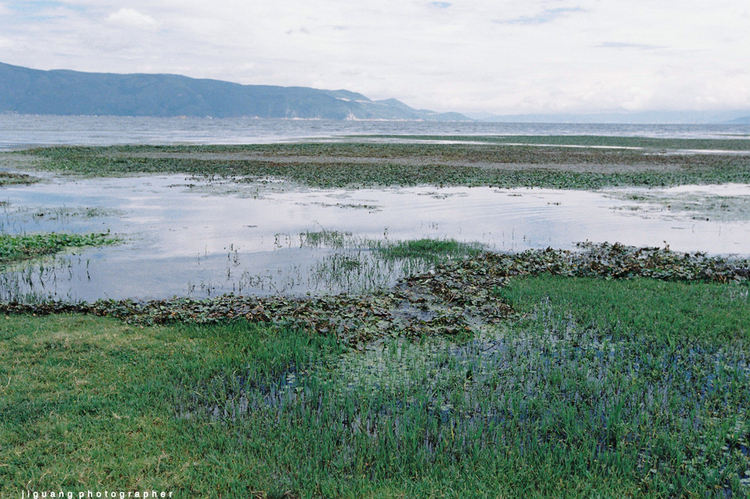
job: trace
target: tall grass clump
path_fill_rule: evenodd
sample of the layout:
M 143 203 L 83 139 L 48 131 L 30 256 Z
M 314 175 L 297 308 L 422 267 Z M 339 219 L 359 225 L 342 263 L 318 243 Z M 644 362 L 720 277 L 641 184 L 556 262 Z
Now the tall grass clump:
M 108 232 L 106 233 L 72 234 L 64 233 L 45 233 L 16 235 L 6 234 L 0 234 L 0 265 L 25 260 L 56 253 L 65 249 L 109 245 L 118 243 L 119 239 Z

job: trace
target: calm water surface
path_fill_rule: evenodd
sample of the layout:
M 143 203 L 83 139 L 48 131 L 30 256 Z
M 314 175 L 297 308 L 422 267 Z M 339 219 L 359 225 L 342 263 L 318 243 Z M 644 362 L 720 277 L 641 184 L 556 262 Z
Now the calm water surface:
M 320 262 L 338 252 L 362 257 L 363 248 L 310 247 L 304 243 L 307 232 L 344 232 L 353 243 L 364 238 L 389 241 L 424 238 L 448 238 L 485 244 L 488 249 L 511 251 L 549 247 L 572 249 L 577 241 L 616 242 L 638 246 L 664 246 L 666 242 L 673 250 L 745 255 L 750 254 L 750 223 L 746 220 L 716 221 L 695 218 L 694 213 L 676 213 L 652 202 L 644 204 L 629 198 L 639 190 L 613 190 L 605 192 L 564 191 L 541 189 L 449 188 L 413 188 L 338 190 L 288 188 L 284 183 L 269 186 L 210 183 L 179 175 L 75 180 L 50 176 L 47 182 L 26 186 L 9 186 L 2 189 L 2 230 L 8 233 L 47 231 L 87 232 L 108 230 L 123 235 L 127 242 L 118 246 L 94 249 L 6 273 L 0 289 L 5 295 L 31 292 L 59 298 L 91 300 L 99 298 L 162 298 L 176 295 L 205 296 L 229 292 L 253 294 L 356 291 L 350 283 L 332 282 L 320 276 Z M 719 186 L 717 194 L 728 195 L 749 192 L 748 186 Z M 381 283 L 392 283 L 397 274 Z
M 290 188 L 283 183 L 274 186 L 209 183 L 181 176 L 156 176 L 113 179 L 74 179 L 49 175 L 46 182 L 28 186 L 8 186 L 0 189 L 0 230 L 6 233 L 111 231 L 125 238 L 125 245 L 85 250 L 0 272 L 0 299 L 20 298 L 25 295 L 83 300 L 102 298 L 162 298 L 176 295 L 201 297 L 228 292 L 248 294 L 356 292 L 367 286 L 388 286 L 406 270 L 400 267 L 383 267 L 361 241 L 365 238 L 386 241 L 426 238 L 448 238 L 484 244 L 489 250 L 510 251 L 548 247 L 572 249 L 577 241 L 616 242 L 638 246 L 669 246 L 675 250 L 746 256 L 750 255 L 750 216 L 716 216 L 693 210 L 696 199 L 731 198 L 729 212 L 750 213 L 749 186 L 682 187 L 675 190 L 617 190 L 593 192 L 528 189 L 501 190 L 490 188 L 423 188 L 328 190 Z M 231 144 L 340 139 L 358 135 L 593 135 L 671 138 L 750 138 L 750 125 L 679 125 L 450 123 L 365 121 L 285 120 L 0 115 L 0 150 L 49 145 L 176 144 Z M 305 234 L 322 232 L 346 234 L 347 247 L 310 246 Z

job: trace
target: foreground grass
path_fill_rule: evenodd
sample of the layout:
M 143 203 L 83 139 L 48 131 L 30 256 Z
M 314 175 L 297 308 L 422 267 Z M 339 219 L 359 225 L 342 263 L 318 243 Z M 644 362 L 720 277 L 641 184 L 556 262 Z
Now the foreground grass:
M 72 234 L 66 233 L 45 233 L 14 235 L 8 234 L 0 234 L 0 265 L 26 260 L 57 253 L 70 248 L 92 247 L 116 244 L 120 240 L 108 232 L 104 233 Z
M 331 336 L 238 321 L 228 324 L 133 327 L 111 319 L 66 314 L 40 317 L 10 315 L 0 319 L 0 497 L 15 496 L 22 490 L 154 489 L 175 491 L 175 497 L 727 497 L 744 497 L 750 432 L 747 358 L 750 327 L 747 286 L 735 284 L 666 282 L 643 278 L 616 280 L 539 275 L 516 278 L 495 293 L 518 310 L 518 318 L 461 343 L 428 337 L 417 343 L 394 339 L 363 352 L 353 352 Z
M 243 179 L 278 178 L 320 188 L 429 185 L 452 186 L 540 187 L 571 189 L 593 189 L 618 186 L 667 186 L 693 184 L 750 183 L 750 154 L 690 154 L 670 149 L 659 149 L 663 142 L 634 138 L 616 138 L 617 146 L 631 143 L 642 146 L 645 141 L 654 147 L 639 149 L 606 149 L 591 147 L 615 140 L 607 137 L 544 137 L 545 142 L 559 145 L 555 147 L 522 146 L 488 142 L 484 144 L 390 144 L 368 143 L 284 144 L 235 146 L 179 146 L 57 147 L 24 151 L 23 155 L 44 159 L 34 167 L 59 172 L 95 176 L 159 173 L 178 173 L 206 177 L 239 177 Z M 713 147 L 717 149 L 748 150 L 749 141 L 684 141 L 669 139 L 671 148 Z M 561 147 L 580 141 L 582 147 Z

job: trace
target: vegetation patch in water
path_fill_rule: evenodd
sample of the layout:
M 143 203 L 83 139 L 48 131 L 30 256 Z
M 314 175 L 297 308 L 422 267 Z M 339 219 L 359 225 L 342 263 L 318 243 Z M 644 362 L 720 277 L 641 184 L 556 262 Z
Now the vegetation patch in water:
M 499 144 L 417 144 L 327 143 L 323 144 L 282 144 L 235 146 L 175 146 L 59 147 L 29 150 L 23 153 L 45 159 L 35 164 L 35 168 L 70 173 L 96 176 L 156 173 L 183 173 L 200 177 L 252 181 L 267 179 L 283 179 L 320 188 L 423 185 L 452 186 L 541 187 L 565 189 L 594 189 L 617 186 L 666 186 L 691 184 L 750 183 L 750 155 L 726 154 L 655 154 L 649 150 L 515 146 Z
M 561 135 L 557 136 L 545 135 L 495 135 L 491 136 L 461 135 L 454 136 L 448 135 L 361 135 L 349 137 L 352 140 L 365 138 L 378 139 L 388 139 L 469 142 L 482 142 L 493 144 L 557 145 L 562 146 L 628 148 L 645 149 L 651 151 L 686 150 L 709 150 L 750 152 L 750 142 L 749 138 L 703 139 L 690 139 L 616 136 L 576 135 Z
M 513 315 L 514 311 L 499 291 L 513 278 L 546 274 L 568 277 L 595 277 L 609 279 L 633 279 L 646 277 L 666 281 L 747 283 L 750 276 L 750 262 L 743 260 L 729 260 L 697 253 L 674 252 L 666 248 L 637 248 L 620 245 L 581 243 L 580 251 L 546 250 L 531 250 L 516 254 L 483 253 L 479 255 L 435 265 L 429 272 L 404 278 L 394 287 L 360 295 L 345 294 L 304 298 L 292 298 L 283 296 L 255 297 L 228 295 L 206 300 L 184 298 L 144 301 L 122 300 L 100 300 L 93 303 L 44 302 L 36 304 L 0 303 L 0 311 L 7 313 L 45 313 L 76 312 L 117 317 L 136 324 L 164 324 L 176 322 L 211 323 L 240 320 L 288 325 L 338 337 L 343 342 L 360 347 L 369 342 L 388 337 L 417 337 L 441 335 L 462 335 L 480 333 Z M 334 272 L 359 271 L 359 266 L 342 261 Z
M 25 174 L 5 172 L 0 172 L 0 187 L 7 185 L 12 185 L 21 184 L 26 185 L 38 182 L 39 180 L 38 178 Z
M 15 235 L 0 234 L 0 266 L 11 263 L 53 254 L 72 248 L 104 246 L 119 243 L 120 239 L 108 233 L 73 234 L 65 233 L 46 233 Z
M 390 243 L 382 243 L 375 248 L 386 258 L 396 259 L 415 258 L 420 258 L 433 261 L 435 263 L 442 263 L 448 260 L 455 259 L 460 259 L 473 256 L 477 256 L 484 251 L 483 245 L 476 243 L 465 243 L 453 240 L 443 239 L 429 239 L 425 239 L 401 241 Z

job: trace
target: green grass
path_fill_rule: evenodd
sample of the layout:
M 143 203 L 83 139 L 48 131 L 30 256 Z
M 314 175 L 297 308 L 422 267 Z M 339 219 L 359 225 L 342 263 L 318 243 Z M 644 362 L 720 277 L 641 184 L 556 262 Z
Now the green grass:
M 320 188 L 432 185 L 441 186 L 541 187 L 567 189 L 594 189 L 617 186 L 664 186 L 737 182 L 750 184 L 750 156 L 729 154 L 653 154 L 661 150 L 643 150 L 521 146 L 493 143 L 482 144 L 402 144 L 334 143 L 330 144 L 286 144 L 231 146 L 175 146 L 59 147 L 29 150 L 22 153 L 43 158 L 35 167 L 59 172 L 95 176 L 125 175 L 151 173 L 177 173 L 208 177 L 238 177 L 242 179 L 278 178 Z M 612 142 L 609 138 L 567 138 L 543 137 L 547 141 L 565 143 L 579 141 L 586 146 Z M 668 142 L 671 147 L 699 147 L 697 143 L 673 139 Z M 651 139 L 620 138 L 618 142 L 640 144 Z M 727 148 L 737 149 L 748 141 L 726 141 Z M 723 143 L 703 141 L 703 146 L 721 148 Z M 210 157 L 213 153 L 225 157 Z
M 22 490 L 66 489 L 173 490 L 177 497 L 723 497 L 748 497 L 746 477 L 750 433 L 747 356 L 750 322 L 747 286 L 735 283 L 669 282 L 643 278 L 616 280 L 541 275 L 513 278 L 507 287 L 494 290 L 518 312 L 517 317 L 460 343 L 436 337 L 410 341 L 395 338 L 361 352 L 343 347 L 333 336 L 240 322 L 207 325 L 130 326 L 111 319 L 66 314 L 41 317 L 10 315 L 0 321 L 0 497 L 15 496 Z
M 398 241 L 390 244 L 386 243 L 382 243 L 375 248 L 387 259 L 424 259 L 432 264 L 443 263 L 456 258 L 460 259 L 480 255 L 484 250 L 483 246 L 478 243 L 466 243 L 453 240 L 443 239 L 434 239 L 425 238 L 417 240 Z
M 672 344 L 682 347 L 699 343 L 715 347 L 734 345 L 740 348 L 750 343 L 750 314 L 747 283 L 721 286 L 705 283 L 665 282 L 660 280 L 639 278 L 615 282 L 599 279 L 568 279 L 558 276 L 541 275 L 533 279 L 511 280 L 509 287 L 497 289 L 497 293 L 520 313 L 533 313 L 546 300 L 551 307 L 569 311 L 570 319 L 582 327 L 597 331 L 615 341 L 655 341 L 661 344 Z
M 65 233 L 45 233 L 14 235 L 8 234 L 0 234 L 0 266 L 11 263 L 53 254 L 72 248 L 91 247 L 109 245 L 118 243 L 119 239 L 108 233 L 73 234 Z

